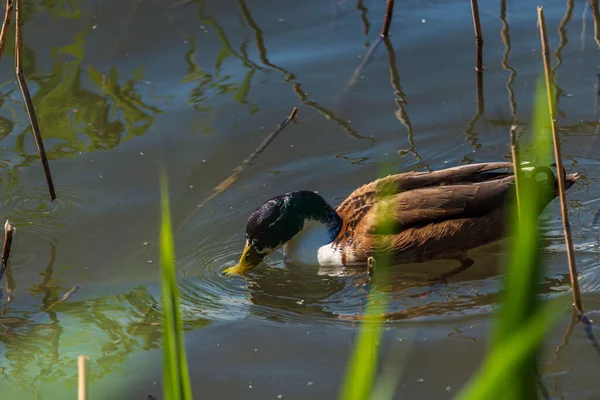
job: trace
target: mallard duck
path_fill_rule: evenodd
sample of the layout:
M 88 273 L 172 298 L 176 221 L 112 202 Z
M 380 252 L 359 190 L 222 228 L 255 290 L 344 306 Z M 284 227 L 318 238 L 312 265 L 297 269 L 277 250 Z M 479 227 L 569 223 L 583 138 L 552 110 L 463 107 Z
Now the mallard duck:
M 387 176 L 359 187 L 334 209 L 318 194 L 311 191 L 295 191 L 272 198 L 256 209 L 247 221 L 245 246 L 238 264 L 223 271 L 226 275 L 243 274 L 253 269 L 269 254 L 283 246 L 286 260 L 297 263 L 325 266 L 343 266 L 366 265 L 369 258 L 375 254 L 386 254 L 394 265 L 440 259 L 469 260 L 466 256 L 468 250 L 502 239 L 507 235 L 508 206 L 514 194 L 514 177 L 511 163 L 493 162 L 460 166 L 431 172 L 410 172 Z M 539 213 L 558 195 L 556 178 L 550 167 L 532 167 L 525 178 L 528 184 L 535 184 L 545 194 Z M 565 176 L 567 189 L 579 179 L 579 174 L 569 174 Z M 543 182 L 536 178 L 541 172 L 547 177 Z

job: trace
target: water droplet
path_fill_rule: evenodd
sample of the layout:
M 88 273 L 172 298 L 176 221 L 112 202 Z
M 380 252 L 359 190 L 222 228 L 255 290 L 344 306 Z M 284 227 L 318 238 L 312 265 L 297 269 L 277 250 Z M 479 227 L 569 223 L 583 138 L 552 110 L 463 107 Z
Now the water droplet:
M 147 262 L 148 264 L 152 264 L 153 262 L 153 260 L 148 260 Z

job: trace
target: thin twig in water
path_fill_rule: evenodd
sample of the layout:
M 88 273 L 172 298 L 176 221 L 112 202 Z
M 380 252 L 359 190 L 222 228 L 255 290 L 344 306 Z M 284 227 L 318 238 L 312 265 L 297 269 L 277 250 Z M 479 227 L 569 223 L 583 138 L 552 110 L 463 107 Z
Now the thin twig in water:
M 474 31 L 476 42 L 476 71 L 483 71 L 482 50 L 483 46 L 483 42 L 479 12 L 478 4 L 478 0 L 471 0 L 472 17 L 473 19 Z
M 550 52 L 543 10 L 543 7 L 538 6 L 538 26 L 539 24 L 547 92 L 551 131 L 553 136 L 555 161 L 557 170 L 557 176 L 563 226 L 564 235 L 566 244 L 569 269 L 572 288 L 574 306 L 580 314 L 584 313 L 582 305 L 577 271 L 570 225 L 569 223 L 567 203 L 565 189 L 566 185 L 560 145 L 560 139 L 557 132 L 555 123 L 556 119 L 555 110 L 553 102 L 554 98 L 552 94 L 553 80 L 550 62 Z
M 0 264 L 0 279 L 2 279 L 4 272 L 7 267 L 11 249 L 12 241 L 15 230 L 14 226 L 7 220 L 5 224 L 5 229 L 4 240 Z
M 180 225 L 179 230 L 188 223 L 189 220 L 195 216 L 195 214 L 209 202 L 218 196 L 229 187 L 236 182 L 243 170 L 247 168 L 267 147 L 279 134 L 295 117 L 297 113 L 297 107 L 294 107 L 289 116 L 285 118 L 272 133 L 263 141 L 259 147 L 236 168 L 231 175 L 218 185 L 214 190 L 213 194 L 203 201 L 185 221 Z
M 79 355 L 78 360 L 78 400 L 87 400 L 87 362 L 90 357 L 83 355 Z
M 4 242 L 0 262 L 0 282 L 4 276 L 6 270 L 7 272 L 7 293 L 12 292 L 12 285 L 11 283 L 12 279 L 9 274 L 8 261 L 9 260 L 12 241 L 15 229 L 13 225 L 7 220 L 5 224 L 5 229 Z M 0 300 L 2 297 L 2 291 L 0 288 Z
M 6 41 L 7 34 L 10 24 L 13 8 L 13 4 L 14 0 L 7 0 L 6 5 L 5 11 L 5 15 L 0 36 L 0 60 L 1 60 L 3 53 Z
M 380 36 L 383 39 L 387 38 L 389 34 L 389 30 L 393 15 L 394 7 L 394 1 L 396 0 L 387 0 L 385 17 L 384 22 Z
M 57 301 L 53 303 L 45 309 L 44 308 L 43 312 L 47 312 L 51 310 L 57 305 L 65 301 L 72 295 L 77 292 L 80 288 L 80 286 L 76 285 L 66 293 Z
M 23 0 L 17 0 L 15 12 L 16 16 L 15 49 L 15 67 L 17 77 L 25 103 L 27 112 L 29 116 L 30 122 L 34 135 L 40 158 L 42 163 L 51 201 L 55 200 L 56 195 L 52 178 L 42 138 L 34 108 L 22 67 L 23 45 L 23 37 L 22 4 Z
M 519 188 L 520 172 L 521 172 L 519 155 L 517 146 L 516 130 L 517 126 L 512 124 L 510 131 L 510 142 L 511 152 L 514 174 L 515 184 L 516 202 L 517 206 L 518 220 L 521 221 L 521 211 L 520 192 Z
M 372 45 L 367 52 L 363 60 L 355 70 L 352 76 L 346 85 L 350 87 L 354 86 L 364 67 L 370 60 L 375 51 L 380 44 L 382 40 L 387 38 L 389 35 L 389 30 L 393 15 L 394 4 L 394 0 L 388 0 L 386 7 L 386 12 L 381 32 L 376 41 Z
M 471 0 L 471 4 L 474 32 L 476 43 L 476 80 L 477 102 L 478 115 L 482 115 L 484 108 L 483 85 L 483 42 L 479 12 L 478 4 L 478 0 Z

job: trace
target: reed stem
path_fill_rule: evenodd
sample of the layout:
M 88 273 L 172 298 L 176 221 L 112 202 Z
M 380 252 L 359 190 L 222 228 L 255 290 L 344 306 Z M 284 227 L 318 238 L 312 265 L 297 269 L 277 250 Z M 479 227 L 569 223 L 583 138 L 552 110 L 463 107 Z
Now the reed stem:
M 380 36 L 383 40 L 387 38 L 389 34 L 389 30 L 393 15 L 394 5 L 395 0 L 387 0 L 386 11 L 381 33 Z
M 5 14 L 4 19 L 0 36 L 0 60 L 1 60 L 3 53 L 6 41 L 8 31 L 10 24 L 13 8 L 14 0 L 6 0 Z
M 56 195 L 52 178 L 40 130 L 28 87 L 22 68 L 23 42 L 23 35 L 22 31 L 23 27 L 22 14 L 23 0 L 17 0 L 15 11 L 16 26 L 15 37 L 15 68 L 17 77 L 25 103 L 27 112 L 29 116 L 31 126 L 33 131 L 38 152 L 42 163 L 51 201 L 56 200 Z
M 83 355 L 79 355 L 78 360 L 78 400 L 87 400 L 87 366 L 88 356 Z
M 473 22 L 475 38 L 476 40 L 476 71 L 483 71 L 483 61 L 482 56 L 483 42 L 478 4 L 478 0 L 471 0 L 471 6 Z
M 209 202 L 215 198 L 232 185 L 238 179 L 240 174 L 255 160 L 282 131 L 295 117 L 298 111 L 297 107 L 294 107 L 289 116 L 285 118 L 269 136 L 263 141 L 259 147 L 236 168 L 231 175 L 219 184 L 214 190 L 213 194 L 203 201 L 190 216 L 185 219 L 183 223 L 179 226 L 178 231 L 202 208 Z
M 521 173 L 520 166 L 520 158 L 516 135 L 516 125 L 512 125 L 510 131 L 510 143 L 512 160 L 514 172 L 515 186 L 515 193 L 517 209 L 518 217 L 519 222 L 521 222 L 521 202 L 520 187 L 519 182 Z
M 538 5 L 538 22 L 540 33 L 544 66 L 551 130 L 553 138 L 555 160 L 557 171 L 558 189 L 559 193 L 564 235 L 566 244 L 569 270 L 573 296 L 573 304 L 579 313 L 583 314 L 583 310 L 576 266 L 571 230 L 569 222 L 566 195 L 566 188 L 565 177 L 561 153 L 560 140 L 556 128 L 556 116 L 552 92 L 554 85 L 550 62 L 550 52 L 543 9 L 544 8 Z

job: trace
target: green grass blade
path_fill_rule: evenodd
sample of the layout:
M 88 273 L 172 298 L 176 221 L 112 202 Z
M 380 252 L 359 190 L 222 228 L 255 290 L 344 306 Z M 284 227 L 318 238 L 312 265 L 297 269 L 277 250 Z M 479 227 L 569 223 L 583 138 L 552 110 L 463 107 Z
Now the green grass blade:
M 183 338 L 183 328 L 180 305 L 180 295 L 176 277 L 174 248 L 170 213 L 168 187 L 166 172 L 162 170 L 160 175 L 161 203 L 160 248 L 162 300 L 164 312 L 163 337 L 163 392 L 165 400 L 191 400 L 192 396 Z
M 515 366 L 520 365 L 535 353 L 536 349 L 552 326 L 564 315 L 565 303 L 554 299 L 546 304 L 521 328 L 505 339 L 495 343 L 484 364 L 454 399 L 461 400 L 486 400 L 497 398 L 502 394 L 506 393 L 506 383 L 514 374 Z M 515 397 L 515 399 L 523 399 L 523 397 Z
M 365 317 L 370 321 L 362 323 L 346 373 L 340 398 L 344 400 L 361 400 L 369 398 L 370 394 L 372 390 L 378 362 L 379 350 L 379 344 L 381 340 L 383 330 L 380 315 L 383 309 L 388 307 L 382 307 L 382 303 L 387 305 L 387 298 L 380 294 L 377 294 L 369 299 L 365 313 Z
M 389 269 L 391 262 L 388 254 L 377 254 L 375 270 L 364 315 L 365 319 L 361 324 L 355 345 L 347 368 L 340 395 L 341 400 L 361 400 L 370 398 L 374 386 L 379 357 L 379 348 L 383 331 L 383 319 L 382 315 L 387 310 L 388 302 L 388 296 L 377 289 L 387 282 Z M 380 211 L 377 216 L 379 225 L 383 227 L 393 223 L 392 212 L 393 204 L 384 205 L 380 203 Z M 377 195 L 379 199 L 384 198 L 392 188 L 384 186 L 378 189 Z M 380 177 L 388 175 L 391 171 L 381 169 Z

